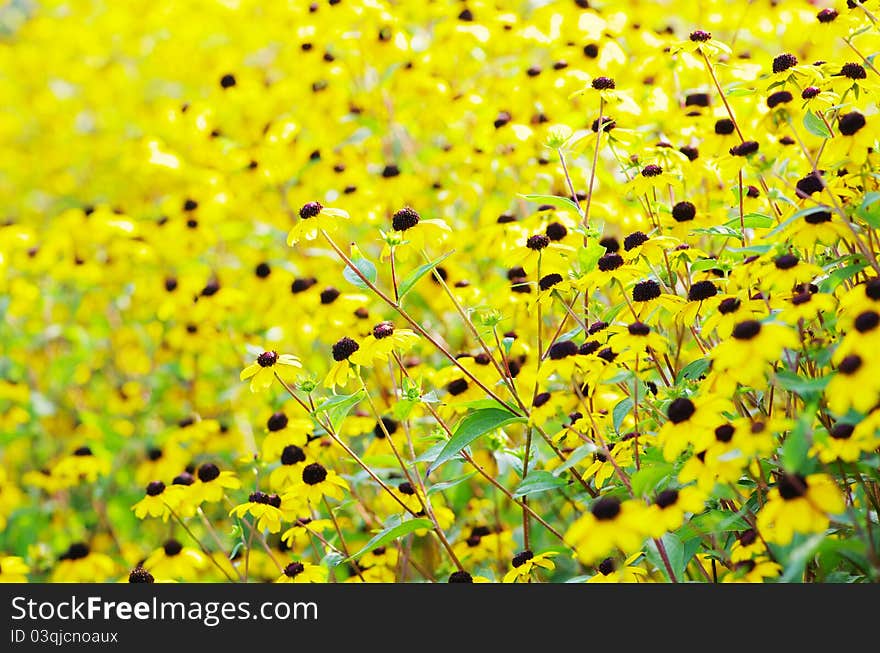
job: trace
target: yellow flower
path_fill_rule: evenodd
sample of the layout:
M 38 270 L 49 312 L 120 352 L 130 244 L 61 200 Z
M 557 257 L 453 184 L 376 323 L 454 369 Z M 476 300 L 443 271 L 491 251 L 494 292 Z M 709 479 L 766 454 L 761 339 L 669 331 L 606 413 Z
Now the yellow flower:
M 591 583 L 636 583 L 648 581 L 648 573 L 644 568 L 632 564 L 642 556 L 642 552 L 640 551 L 626 558 L 621 568 L 615 558 L 609 557 L 603 560 L 597 567 L 599 573 L 590 577 L 586 582 Z
M 291 561 L 283 570 L 281 575 L 277 578 L 276 583 L 324 583 L 327 579 L 327 572 L 326 568 L 306 562 L 298 561 Z
M 629 554 L 640 548 L 646 536 L 643 525 L 645 507 L 641 502 L 633 500 L 622 502 L 617 497 L 607 496 L 595 500 L 590 510 L 571 525 L 565 534 L 565 542 L 575 549 L 578 559 L 585 564 L 591 565 L 605 558 L 616 547 Z
M 58 563 L 52 571 L 51 578 L 52 582 L 72 583 L 86 583 L 103 582 L 114 576 L 117 571 L 117 564 L 106 554 L 91 550 L 88 544 L 81 542 L 75 542 L 58 559 Z
M 657 438 L 662 448 L 664 458 L 668 461 L 673 460 L 684 451 L 689 445 L 693 445 L 696 451 L 702 451 L 715 439 L 715 429 L 726 421 L 722 413 L 732 408 L 731 402 L 725 397 L 710 395 L 693 397 L 679 397 L 670 402 L 666 410 L 667 421 L 657 433 Z
M 292 246 L 303 240 L 315 240 L 321 231 L 332 232 L 338 228 L 340 219 L 349 219 L 349 215 L 345 210 L 325 207 L 316 201 L 305 203 L 299 210 L 299 220 L 289 233 L 287 239 L 287 245 Z
M 674 56 L 684 52 L 691 53 L 705 54 L 707 56 L 714 56 L 720 53 L 731 54 L 730 48 L 722 42 L 714 38 L 712 34 L 704 30 L 695 30 L 690 33 L 687 41 L 680 41 L 671 46 L 670 54 Z
M 855 425 L 842 421 L 836 422 L 826 436 L 817 433 L 814 437 L 814 443 L 809 452 L 811 456 L 818 456 L 820 461 L 827 464 L 839 460 L 845 462 L 857 462 L 862 454 L 876 450 L 880 445 L 880 410 L 876 410 Z
M 859 353 L 851 353 L 844 356 L 836 351 L 833 361 L 837 366 L 837 370 L 826 387 L 825 394 L 830 410 L 839 415 L 844 414 L 851 408 L 863 413 L 867 412 L 875 406 L 880 398 L 880 379 L 871 365 L 866 363 L 867 351 L 864 356 Z
M 796 332 L 786 326 L 773 323 L 762 323 L 756 320 L 747 320 L 737 324 L 733 329 L 731 337 L 723 341 L 712 350 L 713 372 L 733 382 L 760 389 L 766 386 L 766 376 L 772 363 L 778 361 L 784 348 L 797 348 L 800 343 Z
M 189 498 L 197 505 L 206 501 L 212 503 L 222 501 L 225 489 L 238 489 L 241 485 L 240 481 L 232 472 L 222 471 L 213 463 L 205 463 L 198 468 L 195 482 L 191 485 Z
M 257 491 L 250 494 L 248 502 L 234 507 L 228 514 L 241 518 L 246 514 L 250 514 L 256 521 L 256 528 L 261 531 L 265 529 L 272 533 L 278 533 L 281 529 L 281 524 L 284 514 L 281 509 L 281 498 L 276 494 L 268 495 L 263 492 Z
M 333 528 L 331 520 L 326 519 L 297 518 L 290 528 L 284 531 L 281 535 L 281 540 L 289 547 L 294 550 L 302 551 L 312 543 L 313 534 L 321 535 L 326 531 Z
M 350 357 L 351 363 L 370 368 L 378 362 L 386 362 L 390 359 L 392 352 L 405 353 L 418 341 L 418 335 L 410 329 L 398 329 L 390 322 L 385 321 L 374 326 L 371 333 L 360 343 L 359 347 Z
M 299 478 L 293 485 L 289 487 L 287 492 L 282 498 L 283 503 L 289 500 L 307 499 L 312 505 L 320 503 L 325 496 L 339 500 L 343 499 L 345 491 L 349 487 L 346 481 L 338 475 L 335 471 L 329 470 L 319 463 L 315 462 L 304 467 Z
M 806 534 L 823 532 L 829 526 L 829 517 L 843 513 L 845 506 L 843 497 L 833 478 L 824 474 L 814 474 L 806 477 L 796 474 L 785 473 L 781 475 L 776 486 L 768 494 L 766 502 L 757 516 L 757 527 L 767 541 L 782 545 L 788 544 L 795 533 Z
M 0 583 L 28 583 L 27 575 L 30 571 L 30 568 L 21 557 L 13 556 L 0 557 Z
M 332 348 L 332 355 L 335 362 L 325 378 L 323 384 L 325 388 L 334 389 L 338 386 L 345 386 L 350 379 L 357 378 L 358 373 L 351 356 L 360 350 L 360 345 L 354 339 L 347 337 L 343 337 L 334 344 Z
M 512 562 L 512 568 L 505 575 L 503 579 L 503 583 L 529 582 L 534 571 L 538 568 L 552 571 L 555 567 L 554 563 L 548 558 L 558 555 L 558 552 L 550 551 L 535 555 L 529 550 L 524 550 L 513 557 Z
M 98 477 L 109 473 L 111 465 L 103 456 L 95 455 L 90 446 L 83 446 L 78 448 L 71 454 L 60 459 L 55 465 L 52 471 L 53 475 L 64 480 L 67 485 L 75 485 L 83 481 L 91 483 L 96 481 Z
M 166 523 L 172 510 L 175 510 L 184 491 L 183 486 L 179 485 L 166 486 L 162 481 L 151 481 L 146 488 L 146 496 L 131 507 L 135 514 L 140 520 L 148 516 L 153 517 L 161 517 Z
M 442 242 L 446 234 L 450 233 L 451 229 L 443 220 L 422 218 L 413 208 L 407 206 L 395 212 L 392 218 L 392 232 L 388 234 L 383 233 L 384 246 L 380 256 L 381 260 L 386 260 L 391 254 L 392 244 L 397 257 L 402 253 L 411 250 L 415 252 L 423 252 L 428 242 L 434 247 Z
M 269 482 L 271 488 L 276 491 L 282 491 L 295 484 L 297 479 L 301 474 L 303 469 L 309 462 L 309 458 L 300 446 L 294 445 L 287 445 L 281 453 L 280 460 L 281 464 L 270 473 Z
M 706 494 L 696 486 L 688 486 L 680 489 L 672 488 L 661 491 L 654 499 L 645 514 L 645 528 L 652 537 L 658 538 L 668 532 L 677 530 L 684 523 L 686 514 L 697 514 L 703 511 L 706 499 Z
M 240 380 L 250 379 L 250 391 L 255 392 L 264 391 L 269 388 L 272 383 L 275 373 L 289 367 L 298 368 L 302 367 L 301 363 L 297 357 L 287 354 L 278 355 L 276 351 L 265 351 L 258 356 L 256 361 L 243 369 L 240 374 Z
M 767 579 L 778 577 L 782 570 L 781 565 L 766 558 L 762 559 L 758 558 L 741 560 L 733 563 L 731 571 L 724 575 L 721 580 L 722 583 L 762 583 Z
M 183 546 L 180 542 L 173 538 L 166 541 L 163 545 L 152 552 L 143 563 L 143 567 L 152 574 L 159 577 L 190 582 L 195 581 L 201 572 L 211 564 L 209 558 L 197 549 Z

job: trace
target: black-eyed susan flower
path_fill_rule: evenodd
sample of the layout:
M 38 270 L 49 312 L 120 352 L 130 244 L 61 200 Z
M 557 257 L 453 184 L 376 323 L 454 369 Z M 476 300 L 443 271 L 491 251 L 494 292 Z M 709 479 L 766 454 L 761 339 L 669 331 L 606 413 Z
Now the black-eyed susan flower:
M 332 347 L 332 357 L 335 362 L 325 378 L 323 383 L 324 387 L 332 389 L 338 386 L 346 386 L 349 380 L 357 377 L 358 373 L 354 362 L 351 358 L 360 348 L 359 343 L 353 339 L 347 336 L 338 340 Z
M 597 489 L 603 488 L 609 479 L 613 477 L 617 469 L 630 467 L 634 461 L 635 443 L 635 437 L 623 438 L 617 442 L 609 442 L 603 447 L 598 447 L 593 456 L 592 462 L 582 471 L 582 477 L 586 479 L 592 478 L 594 484 Z
M 713 372 L 724 376 L 731 381 L 750 387 L 763 388 L 766 384 L 766 376 L 772 363 L 779 360 L 784 349 L 798 347 L 800 343 L 797 333 L 787 326 L 775 323 L 763 323 L 756 320 L 746 320 L 734 326 L 730 337 L 713 349 L 711 356 L 713 363 Z
M 84 481 L 90 483 L 95 482 L 99 476 L 106 475 L 110 470 L 110 461 L 100 454 L 95 454 L 90 446 L 79 446 L 70 454 L 57 461 L 52 470 L 52 474 L 65 481 L 68 485 L 75 485 Z
M 634 500 L 622 501 L 616 497 L 606 496 L 594 501 L 589 511 L 575 521 L 565 533 L 565 541 L 575 549 L 578 559 L 585 564 L 591 565 L 605 558 L 613 549 L 618 548 L 629 554 L 640 548 L 646 536 L 643 524 L 645 507 L 641 502 Z
M 705 334 L 710 334 L 714 331 L 720 338 L 725 339 L 730 337 L 734 328 L 738 323 L 753 319 L 758 319 L 767 315 L 768 311 L 766 304 L 758 299 L 747 298 L 739 296 L 727 295 L 715 295 L 718 301 L 713 310 L 704 315 L 702 330 Z
M 423 510 L 423 506 L 426 501 L 423 495 L 418 488 L 413 486 L 411 482 L 404 481 L 391 488 L 391 493 L 395 496 L 390 496 L 389 493 L 383 493 L 382 499 L 385 510 L 390 513 L 399 512 L 406 506 L 406 509 L 413 513 L 419 512 Z
M 704 396 L 684 397 L 675 398 L 667 405 L 666 414 L 668 420 L 659 430 L 657 436 L 666 460 L 673 460 L 689 446 L 693 445 L 696 451 L 702 451 L 712 442 L 716 428 L 726 421 L 723 413 L 731 408 L 731 400 L 710 393 Z
M 863 413 L 867 413 L 875 407 L 880 399 L 880 380 L 874 372 L 870 363 L 869 355 L 867 351 L 861 353 L 835 354 L 834 362 L 838 368 L 826 387 L 825 395 L 829 408 L 839 415 L 843 415 L 851 408 Z
M 624 286 L 641 277 L 641 271 L 637 266 L 626 263 L 622 255 L 616 252 L 608 252 L 599 258 L 594 269 L 575 281 L 575 285 L 582 290 L 591 289 L 597 287 L 609 287 L 614 281 Z
M 281 574 L 276 580 L 277 583 L 325 583 L 327 578 L 326 568 L 304 561 L 294 560 L 286 565 Z
M 346 220 L 350 219 L 348 212 L 341 209 L 325 207 L 319 202 L 313 200 L 303 205 L 299 211 L 299 219 L 287 235 L 287 245 L 292 246 L 303 240 L 314 241 L 323 230 L 332 234 L 339 226 L 339 220 Z
M 127 579 L 128 583 L 143 584 L 155 583 L 155 577 L 139 564 L 132 569 L 129 573 Z
M 661 165 L 650 163 L 642 167 L 635 176 L 631 179 L 626 188 L 637 197 L 644 196 L 655 192 L 659 194 L 666 193 L 669 186 L 678 184 L 678 178 L 671 172 L 664 169 Z
M 767 556 L 768 550 L 766 545 L 755 529 L 750 528 L 741 532 L 737 533 L 733 543 L 730 549 L 730 558 L 732 562 L 736 562 L 746 560 Z
M 204 502 L 214 503 L 222 500 L 226 490 L 233 490 L 241 487 L 241 483 L 232 471 L 221 471 L 215 463 L 204 463 L 198 467 L 194 482 L 190 487 L 188 498 L 197 505 Z
M 796 325 L 800 322 L 810 322 L 818 318 L 823 314 L 829 315 L 833 313 L 837 306 L 837 301 L 831 294 L 816 292 L 812 292 L 808 289 L 792 294 L 788 305 L 779 314 L 780 320 L 792 325 Z
M 860 459 L 863 454 L 876 450 L 880 445 L 880 411 L 875 410 L 868 416 L 856 424 L 843 421 L 838 421 L 829 429 L 824 437 L 820 434 L 814 435 L 814 443 L 810 450 L 810 454 L 818 457 L 822 463 L 831 463 L 835 461 L 854 462 Z
M 452 231 L 443 219 L 425 219 L 413 208 L 407 206 L 395 212 L 392 217 L 392 231 L 387 234 L 383 232 L 383 238 L 385 242 L 380 259 L 385 260 L 390 256 L 392 247 L 390 243 L 394 243 L 394 250 L 397 255 L 411 250 L 415 253 L 423 252 L 427 244 L 436 245 L 441 243 L 446 235 Z M 405 255 L 404 259 L 412 257 Z
M 764 287 L 777 290 L 788 291 L 796 286 L 809 283 L 823 272 L 819 266 L 800 260 L 796 255 L 788 253 L 777 256 L 766 263 L 762 271 L 761 282 Z
M 255 519 L 257 530 L 267 530 L 271 533 L 278 533 L 281 529 L 281 524 L 284 514 L 281 510 L 282 499 L 276 494 L 267 494 L 258 490 L 250 494 L 247 502 L 234 507 L 228 514 L 241 518 L 247 513 Z
M 757 516 L 757 528 L 767 541 L 783 545 L 789 543 L 795 533 L 806 534 L 822 532 L 827 528 L 831 517 L 842 513 L 845 507 L 843 496 L 832 477 L 824 474 L 813 474 L 806 477 L 798 474 L 784 473 L 778 478 L 776 486 L 769 491 L 766 502 Z
M 730 54 L 731 50 L 725 43 L 713 37 L 712 33 L 702 29 L 698 29 L 690 32 L 687 40 L 679 41 L 671 46 L 670 54 L 675 55 L 685 52 L 712 57 L 722 54 Z
M 721 583 L 762 583 L 766 580 L 778 577 L 782 571 L 781 565 L 767 558 L 756 558 L 754 559 L 746 559 L 733 562 L 729 571 L 721 577 Z
M 877 117 L 873 115 L 867 116 L 856 109 L 839 115 L 836 126 L 837 135 L 829 143 L 826 149 L 829 160 L 838 164 L 849 162 L 861 165 L 866 159 L 869 151 L 874 148 L 878 137 Z
M 487 577 L 479 575 L 475 576 L 464 570 L 459 570 L 451 574 L 447 580 L 448 583 L 486 583 L 491 582 Z
M 143 563 L 143 568 L 155 576 L 191 582 L 196 580 L 201 572 L 211 563 L 207 556 L 197 549 L 183 545 L 177 540 L 172 538 L 167 540 L 150 554 Z
M 541 270 L 546 271 L 565 270 L 575 251 L 573 247 L 562 243 L 553 241 L 545 233 L 536 233 L 530 235 L 524 234 L 521 238 L 516 247 L 511 249 L 504 259 L 505 264 L 511 267 L 521 266 L 527 274 L 535 274 L 538 269 L 538 262 L 541 261 Z
M 631 583 L 650 582 L 648 571 L 634 563 L 644 554 L 640 551 L 626 558 L 622 563 L 613 557 L 604 558 L 597 566 L 597 573 L 590 577 L 586 582 L 591 583 Z
M 795 247 L 804 248 L 811 248 L 819 244 L 831 246 L 841 240 L 849 242 L 852 238 L 852 232 L 835 218 L 828 206 L 819 206 L 796 220 L 786 229 L 785 233 Z
M 325 496 L 339 500 L 344 498 L 345 491 L 349 488 L 348 483 L 333 470 L 329 470 L 317 461 L 304 467 L 299 478 L 282 497 L 283 502 L 305 498 L 313 505 L 320 503 Z
M 177 505 L 183 492 L 183 485 L 173 485 L 167 486 L 161 481 L 151 481 L 146 488 L 146 496 L 131 507 L 139 519 L 147 517 L 161 517 L 165 523 L 171 512 Z
M 103 582 L 115 575 L 117 571 L 117 565 L 111 557 L 104 553 L 93 551 L 87 543 L 81 542 L 74 542 L 60 555 L 51 575 L 52 582 L 63 582 L 86 583 Z
M 274 351 L 265 351 L 257 357 L 256 361 L 243 369 L 240 374 L 240 381 L 250 379 L 250 391 L 255 392 L 264 391 L 269 388 L 272 383 L 275 374 L 285 368 L 301 368 L 302 364 L 298 358 L 289 354 L 279 354 Z
M 282 491 L 294 484 L 302 472 L 302 468 L 308 464 L 308 457 L 303 449 L 295 444 L 285 446 L 281 453 L 280 460 L 280 465 L 270 472 L 269 483 L 271 488 L 276 491 Z
M 370 367 L 380 362 L 387 362 L 390 358 L 393 351 L 402 354 L 410 350 L 418 340 L 418 335 L 410 329 L 404 329 L 396 328 L 392 322 L 386 321 L 375 325 L 367 336 L 359 343 L 359 348 L 349 357 L 354 364 L 366 367 Z
M 664 293 L 660 284 L 655 279 L 647 279 L 636 283 L 631 287 L 631 301 L 638 320 L 649 324 L 659 319 L 661 310 L 673 314 L 677 313 L 682 307 L 684 300 L 676 295 Z
M 293 521 L 293 525 L 281 534 L 281 541 L 285 543 L 289 548 L 295 551 L 302 551 L 312 543 L 312 539 L 333 528 L 331 520 L 327 519 L 313 519 L 307 517 L 303 518 L 298 518 Z
M 511 563 L 512 567 L 505 575 L 503 579 L 503 583 L 530 582 L 533 573 L 538 569 L 543 569 L 551 572 L 555 567 L 553 561 L 549 559 L 559 553 L 552 550 L 535 555 L 531 550 L 525 550 L 516 554 L 512 559 Z
M 693 515 L 702 512 L 705 506 L 706 494 L 696 486 L 689 486 L 678 489 L 669 488 L 657 493 L 644 516 L 645 528 L 652 537 L 660 537 L 666 533 L 677 530 L 684 522 L 687 515 Z
M 286 447 L 291 445 L 302 447 L 306 445 L 314 428 L 312 421 L 304 418 L 290 418 L 282 411 L 275 411 L 266 421 L 266 433 L 261 445 L 261 456 L 265 459 L 277 459 Z

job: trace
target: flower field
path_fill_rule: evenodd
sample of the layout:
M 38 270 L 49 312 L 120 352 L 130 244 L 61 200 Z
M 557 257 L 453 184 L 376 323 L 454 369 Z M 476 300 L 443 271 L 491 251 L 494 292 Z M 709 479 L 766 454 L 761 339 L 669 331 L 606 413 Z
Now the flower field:
M 880 68 L 880 0 L 645 2 L 576 1 L 208 0 L 12 0 L 0 6 L 0 207 L 0 582 L 591 583 L 871 583 L 880 578 L 880 375 L 873 367 L 880 348 Z

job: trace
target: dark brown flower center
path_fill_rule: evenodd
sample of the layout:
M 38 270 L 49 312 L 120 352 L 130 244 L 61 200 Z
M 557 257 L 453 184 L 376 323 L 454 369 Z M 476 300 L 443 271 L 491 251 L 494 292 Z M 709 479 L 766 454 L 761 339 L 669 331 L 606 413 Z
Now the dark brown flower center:
M 316 462 L 308 465 L 303 469 L 302 478 L 305 483 L 309 485 L 316 485 L 324 481 L 327 477 L 327 471 L 321 464 Z

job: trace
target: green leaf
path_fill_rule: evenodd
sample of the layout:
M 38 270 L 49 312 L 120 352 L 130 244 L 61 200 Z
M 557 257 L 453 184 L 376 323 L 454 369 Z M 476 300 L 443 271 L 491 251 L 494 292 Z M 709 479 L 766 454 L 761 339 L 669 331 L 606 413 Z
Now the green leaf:
M 807 563 L 812 557 L 825 538 L 825 534 L 822 533 L 813 535 L 794 549 L 788 559 L 783 576 L 781 577 L 780 582 L 784 583 L 799 582 L 803 581 L 803 574 Z
M 828 128 L 822 119 L 812 111 L 808 111 L 805 115 L 803 121 L 804 127 L 812 134 L 818 137 L 827 139 L 833 137 L 833 135 Z
M 711 534 L 716 534 L 733 531 L 742 531 L 751 527 L 740 514 L 719 510 L 710 510 L 704 513 L 692 517 L 678 532 L 679 537 L 686 542 L 692 539 Z
M 615 431 L 619 432 L 623 421 L 632 409 L 634 403 L 632 397 L 627 397 L 621 401 L 614 407 L 612 415 L 613 417 L 613 423 Z
M 768 239 L 780 233 L 790 226 L 795 220 L 815 213 L 826 212 L 830 211 L 830 207 L 822 205 L 820 206 L 811 206 L 797 211 L 784 221 L 781 223 L 765 236 Z
M 827 293 L 833 293 L 836 288 L 844 281 L 856 275 L 869 265 L 865 262 L 860 262 L 855 264 L 849 265 L 831 272 L 827 278 L 820 282 L 819 287 L 820 292 Z
M 375 284 L 377 277 L 377 271 L 376 267 L 369 259 L 363 258 L 356 258 L 351 261 L 365 278 L 371 283 Z M 357 287 L 363 289 L 369 289 L 368 284 L 349 267 L 346 265 L 343 271 L 343 276 L 348 282 Z
M 334 431 L 338 431 L 341 424 L 344 419 L 353 407 L 363 399 L 364 395 L 363 391 L 360 390 L 350 395 L 340 395 L 329 399 L 318 406 L 318 410 L 326 412 L 330 419 Z
M 455 405 L 475 410 L 487 408 L 495 408 L 499 407 L 499 400 L 488 398 L 484 398 L 461 403 Z M 511 404 L 506 402 L 505 405 L 512 411 L 516 410 Z
M 693 361 L 680 370 L 676 379 L 676 383 L 680 383 L 683 379 L 695 380 L 699 379 L 709 368 L 711 364 L 711 361 L 707 356 Z
M 690 267 L 691 273 L 699 272 L 723 267 L 723 264 L 716 259 L 703 259 L 694 262 Z
M 426 494 L 429 496 L 437 492 L 445 491 L 462 483 L 476 474 L 476 472 L 471 472 L 455 479 L 434 484 L 426 490 Z
M 726 222 L 726 226 L 733 228 L 744 226 L 747 228 L 769 228 L 775 224 L 775 220 L 770 216 L 758 213 L 749 213 L 742 216 L 742 222 L 738 216 Z
M 833 376 L 829 375 L 813 379 L 811 378 L 805 378 L 787 370 L 781 370 L 776 373 L 776 379 L 777 383 L 781 388 L 795 393 L 805 400 L 817 398 L 821 395 Z
M 745 88 L 739 87 L 741 88 L 733 88 L 725 93 L 726 97 L 736 97 L 754 95 L 757 91 L 754 89 Z
M 661 481 L 675 470 L 673 465 L 668 463 L 655 463 L 651 465 L 643 465 L 641 469 L 633 474 L 631 478 L 631 483 L 633 495 L 637 497 L 646 496 L 650 496 Z
M 687 547 L 675 533 L 668 533 L 660 539 L 665 548 L 669 564 L 678 582 L 685 581 L 684 574 L 685 568 L 696 550 L 690 542 Z M 650 561 L 670 580 L 668 571 L 655 543 L 652 539 L 646 546 L 646 554 Z M 699 547 L 700 541 L 696 540 Z
M 874 228 L 880 228 L 880 205 L 877 200 L 880 200 L 880 192 L 873 191 L 866 194 L 861 203 L 855 212 L 856 216 Z
M 413 462 L 418 463 L 430 462 L 436 458 L 446 445 L 446 441 L 444 440 L 435 443 L 423 453 L 415 458 Z
M 512 493 L 515 498 L 559 488 L 566 486 L 569 481 L 559 478 L 550 472 L 541 470 L 531 471 L 526 478 L 522 480 Z
M 585 274 L 595 269 L 598 261 L 605 252 L 605 248 L 596 240 L 591 240 L 587 246 L 579 248 L 577 252 L 577 257 L 581 272 Z
M 738 223 L 735 228 L 723 225 L 701 228 L 697 228 L 693 230 L 693 233 L 697 233 L 741 239 L 741 235 Z
M 423 265 L 418 268 L 407 277 L 401 281 L 398 287 L 399 298 L 401 299 L 410 292 L 419 280 L 434 269 L 444 260 L 450 256 L 453 252 L 449 252 L 434 260 Z
M 470 413 L 461 420 L 452 436 L 428 469 L 427 474 L 431 473 L 441 465 L 454 457 L 460 451 L 482 435 L 495 430 L 507 424 L 517 422 L 526 422 L 525 418 L 518 416 L 507 410 L 500 408 L 485 408 Z
M 401 421 L 407 419 L 412 410 L 419 402 L 418 400 L 408 399 L 402 399 L 394 404 L 392 407 L 392 414 L 397 420 Z
M 805 407 L 791 431 L 785 438 L 782 449 L 782 464 L 784 468 L 792 472 L 803 471 L 808 459 L 808 453 L 812 443 L 812 421 L 818 407 L 818 398 Z
M 430 529 L 434 526 L 429 519 L 423 518 L 417 518 L 408 520 L 383 530 L 376 535 L 363 547 L 358 551 L 341 562 L 347 562 L 388 543 L 398 538 L 420 529 Z
M 596 446 L 590 443 L 585 443 L 577 448 L 571 453 L 563 464 L 555 468 L 552 473 L 554 476 L 558 476 L 598 450 Z
M 569 198 L 552 195 L 530 194 L 519 194 L 518 196 L 523 198 L 531 202 L 539 204 L 547 204 L 562 208 L 567 208 L 579 213 L 579 209 L 576 203 Z

